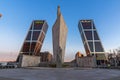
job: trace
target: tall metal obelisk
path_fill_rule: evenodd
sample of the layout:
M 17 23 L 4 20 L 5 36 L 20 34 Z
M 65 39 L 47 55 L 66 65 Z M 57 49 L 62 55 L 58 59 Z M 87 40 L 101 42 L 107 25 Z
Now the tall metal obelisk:
M 64 20 L 62 15 L 60 11 L 60 6 L 58 6 L 57 13 L 57 18 L 54 25 L 53 24 L 52 32 L 53 46 L 53 52 L 54 62 L 55 62 L 57 67 L 62 67 L 62 63 L 64 63 L 65 49 L 66 45 L 66 41 L 68 29 L 67 28 Z

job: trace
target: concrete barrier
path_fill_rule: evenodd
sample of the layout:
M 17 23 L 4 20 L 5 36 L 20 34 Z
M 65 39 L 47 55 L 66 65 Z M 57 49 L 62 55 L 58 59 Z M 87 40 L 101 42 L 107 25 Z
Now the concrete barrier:
M 21 57 L 22 60 L 20 60 L 20 66 L 23 67 L 35 67 L 39 66 L 40 62 L 40 56 L 34 56 L 26 55 L 22 55 L 22 59 Z

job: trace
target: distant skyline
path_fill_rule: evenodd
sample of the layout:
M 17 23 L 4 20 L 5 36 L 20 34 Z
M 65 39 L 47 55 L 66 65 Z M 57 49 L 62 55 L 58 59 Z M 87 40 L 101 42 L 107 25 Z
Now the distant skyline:
M 106 52 L 110 50 L 110 49 L 114 49 L 120 47 L 120 36 L 119 38 L 120 30 L 120 4 L 119 6 L 120 0 L 68 0 L 19 0 L 1 0 L 0 3 L 0 14 L 2 14 L 2 16 L 0 19 L 0 61 L 4 60 L 15 60 L 22 46 L 24 40 L 27 34 L 27 33 L 32 21 L 35 20 L 46 20 L 48 23 L 49 28 L 47 33 L 43 44 L 42 51 L 48 51 L 52 53 L 53 53 L 52 38 L 52 27 L 57 17 L 56 15 L 57 11 L 57 6 L 60 5 L 62 15 L 63 15 L 65 21 L 68 28 L 68 33 L 66 45 L 66 50 L 65 61 L 69 61 L 73 59 L 74 59 L 76 53 L 79 51 L 82 53 L 85 53 L 83 44 L 81 38 L 78 28 L 78 21 L 82 19 L 93 19 L 95 24 L 100 38 L 102 42 L 104 48 Z

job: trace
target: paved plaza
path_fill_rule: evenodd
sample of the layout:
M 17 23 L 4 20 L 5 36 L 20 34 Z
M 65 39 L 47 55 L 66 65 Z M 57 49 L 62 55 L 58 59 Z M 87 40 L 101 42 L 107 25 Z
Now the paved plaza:
M 85 68 L 87 69 L 83 68 L 85 69 L 81 68 L 20 68 L 16 69 L 0 69 L 0 80 L 120 80 L 120 70 L 114 69 L 95 69 Z

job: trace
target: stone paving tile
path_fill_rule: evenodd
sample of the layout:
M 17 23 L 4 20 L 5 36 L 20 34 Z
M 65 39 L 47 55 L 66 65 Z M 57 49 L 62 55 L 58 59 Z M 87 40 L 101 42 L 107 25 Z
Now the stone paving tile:
M 118 77 L 116 77 L 108 79 L 103 79 L 106 80 L 120 80 L 120 76 Z
M 0 77 L 0 80 L 24 80 L 22 79 L 18 79 L 8 78 Z
M 11 78 L 7 80 L 13 80 L 11 79 L 16 80 L 14 79 L 18 80 L 20 79 L 21 80 L 120 80 L 119 78 L 120 74 L 120 70 L 108 69 L 95 69 L 83 68 L 77 69 L 79 68 L 75 69 L 77 68 L 44 68 L 39 67 L 37 68 L 26 68 L 10 69 L 6 69 L 0 70 L 0 77 L 2 77 L 3 79 L 0 78 L 0 80 L 5 80 L 4 78 Z

